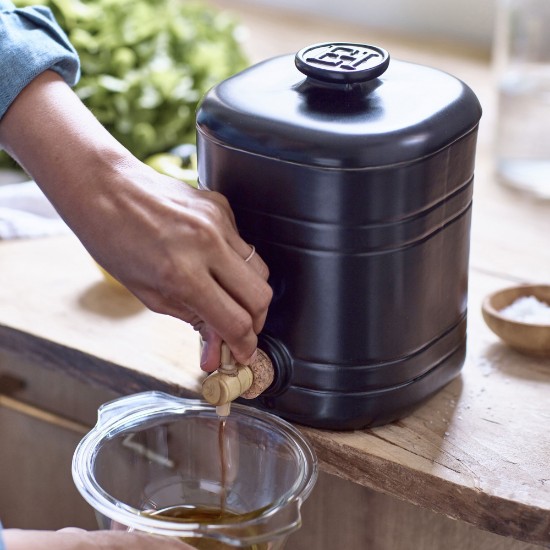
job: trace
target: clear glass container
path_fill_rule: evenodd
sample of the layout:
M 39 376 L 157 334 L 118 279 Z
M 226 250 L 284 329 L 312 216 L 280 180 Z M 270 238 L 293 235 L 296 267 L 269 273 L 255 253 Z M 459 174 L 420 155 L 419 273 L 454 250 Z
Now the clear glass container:
M 317 476 L 317 461 L 313 450 L 297 429 L 275 416 L 243 405 L 233 404 L 225 422 L 216 415 L 215 408 L 201 401 L 179 398 L 159 392 L 146 392 L 118 399 L 99 407 L 97 425 L 85 436 L 76 449 L 73 460 L 73 479 L 82 496 L 96 511 L 101 529 L 136 530 L 179 538 L 200 549 L 219 550 L 238 547 L 253 550 L 277 550 L 282 548 L 288 535 L 301 526 L 300 507 L 314 486 Z
M 495 137 L 496 171 L 503 184 L 539 197 L 550 198 L 550 97 L 550 2 L 546 0 L 499 0 L 494 45 L 494 60 L 497 80 L 498 104 Z

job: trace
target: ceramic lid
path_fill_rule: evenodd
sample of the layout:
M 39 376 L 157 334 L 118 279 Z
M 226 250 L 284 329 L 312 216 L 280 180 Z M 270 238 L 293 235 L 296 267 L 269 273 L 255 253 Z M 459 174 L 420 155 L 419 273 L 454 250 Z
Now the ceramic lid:
M 295 55 L 280 56 L 255 65 L 215 86 L 203 99 L 197 114 L 197 129 L 207 138 L 226 146 L 273 158 L 301 164 L 344 169 L 371 167 L 414 161 L 443 149 L 476 127 L 481 116 L 481 107 L 473 91 L 460 80 L 444 72 L 429 67 L 392 59 L 383 48 L 362 44 L 340 43 L 324 43 L 306 47 Z

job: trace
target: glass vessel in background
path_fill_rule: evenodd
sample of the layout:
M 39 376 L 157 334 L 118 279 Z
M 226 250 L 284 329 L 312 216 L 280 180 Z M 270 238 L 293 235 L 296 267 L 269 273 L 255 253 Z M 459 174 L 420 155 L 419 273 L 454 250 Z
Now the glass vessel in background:
M 496 168 L 500 181 L 504 184 L 540 197 L 550 198 L 550 0 L 499 0 L 494 47 L 494 60 L 497 78 L 498 94 L 498 107 L 495 140 Z

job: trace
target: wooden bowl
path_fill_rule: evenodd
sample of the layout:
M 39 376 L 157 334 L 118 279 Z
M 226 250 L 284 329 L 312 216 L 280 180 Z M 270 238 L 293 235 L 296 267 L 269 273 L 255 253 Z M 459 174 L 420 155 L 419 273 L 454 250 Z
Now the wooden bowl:
M 500 311 L 514 302 L 521 297 L 533 296 L 540 301 L 550 304 L 550 285 L 521 285 L 500 290 L 491 294 L 485 298 L 482 304 L 482 315 L 488 327 L 508 345 L 518 351 L 530 355 L 542 357 L 550 357 L 550 324 L 533 324 L 514 320 L 501 315 Z

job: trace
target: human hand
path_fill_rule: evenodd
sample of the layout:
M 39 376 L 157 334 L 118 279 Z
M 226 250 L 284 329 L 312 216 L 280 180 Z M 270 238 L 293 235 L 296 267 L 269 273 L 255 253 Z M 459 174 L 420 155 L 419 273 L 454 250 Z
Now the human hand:
M 191 546 L 178 540 L 167 537 L 149 535 L 143 533 L 119 531 L 86 531 L 74 528 L 69 528 L 59 531 L 47 531 L 7 529 L 2 532 L 6 550 L 113 550 L 126 550 L 130 548 L 134 550 L 194 550 Z
M 140 163 L 123 167 L 105 185 L 109 188 L 117 186 L 120 192 L 105 194 L 102 201 L 87 206 L 88 211 L 75 218 L 73 226 L 88 250 L 103 267 L 113 275 L 153 311 L 171 315 L 190 323 L 200 332 L 203 342 L 201 367 L 208 372 L 219 367 L 221 341 L 225 340 L 238 362 L 248 364 L 257 344 L 257 335 L 263 327 L 272 293 L 267 281 L 269 272 L 267 266 L 258 254 L 253 254 L 249 261 L 245 262 L 252 248 L 239 236 L 231 209 L 225 197 L 215 192 L 197 190 L 161 174 Z M 102 220 L 90 227 L 90 219 Z
M 50 70 L 34 79 L 18 96 L 0 122 L 0 143 L 32 176 L 93 257 L 153 311 L 174 316 L 192 324 L 200 333 L 204 342 L 201 366 L 205 371 L 213 371 L 219 366 L 221 341 L 225 340 L 238 362 L 246 364 L 252 361 L 257 344 L 257 336 L 264 324 L 272 292 L 267 282 L 268 268 L 257 253 L 246 263 L 251 248 L 239 236 L 231 210 L 225 198 L 218 193 L 194 189 L 179 181 L 160 174 L 139 161 L 109 135 L 60 77 Z

